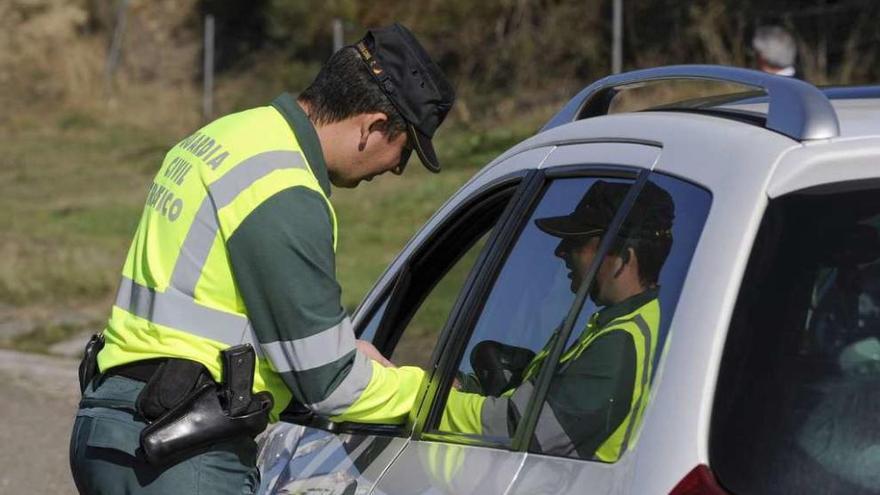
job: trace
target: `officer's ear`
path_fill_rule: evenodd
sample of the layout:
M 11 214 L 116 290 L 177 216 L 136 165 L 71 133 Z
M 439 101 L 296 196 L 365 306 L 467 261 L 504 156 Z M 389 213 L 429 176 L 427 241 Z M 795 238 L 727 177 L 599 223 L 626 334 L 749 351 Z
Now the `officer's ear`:
M 615 278 L 619 277 L 626 266 L 630 261 L 631 257 L 634 253 L 634 249 L 630 246 L 626 246 L 616 258 Z
M 385 139 L 385 135 L 384 130 L 389 119 L 387 115 L 383 112 L 375 112 L 371 113 L 365 113 L 358 116 L 358 120 L 360 132 L 359 151 L 363 151 L 366 147 L 370 139 L 380 138 Z

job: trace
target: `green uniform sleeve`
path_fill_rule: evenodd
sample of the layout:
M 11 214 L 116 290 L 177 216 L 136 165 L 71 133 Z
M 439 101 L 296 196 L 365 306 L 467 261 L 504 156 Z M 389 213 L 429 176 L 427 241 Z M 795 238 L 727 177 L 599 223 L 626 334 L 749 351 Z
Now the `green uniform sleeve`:
M 340 303 L 341 289 L 335 277 L 335 255 L 333 249 L 332 225 L 328 208 L 324 200 L 319 194 L 304 187 L 294 187 L 282 191 L 270 198 L 249 214 L 227 242 L 227 246 L 238 287 L 247 308 L 249 318 L 261 343 L 281 339 L 287 340 L 309 336 L 339 323 L 346 316 Z
M 295 399 L 306 405 L 318 404 L 327 399 L 347 377 L 355 363 L 354 337 L 346 315 L 340 303 L 341 289 L 335 278 L 335 255 L 333 249 L 333 231 L 329 209 L 325 201 L 319 194 L 304 187 L 294 187 L 282 191 L 268 199 L 248 215 L 228 240 L 227 247 L 236 282 L 255 334 L 263 352 L 288 385 Z

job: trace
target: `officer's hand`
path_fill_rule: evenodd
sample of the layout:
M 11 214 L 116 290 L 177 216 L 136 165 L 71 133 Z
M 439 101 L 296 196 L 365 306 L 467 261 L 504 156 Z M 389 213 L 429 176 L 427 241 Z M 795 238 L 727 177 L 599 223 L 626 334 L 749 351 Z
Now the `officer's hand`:
M 396 367 L 393 363 L 384 357 L 370 342 L 358 339 L 356 340 L 356 344 L 358 351 L 364 354 L 369 358 L 377 362 L 385 367 Z

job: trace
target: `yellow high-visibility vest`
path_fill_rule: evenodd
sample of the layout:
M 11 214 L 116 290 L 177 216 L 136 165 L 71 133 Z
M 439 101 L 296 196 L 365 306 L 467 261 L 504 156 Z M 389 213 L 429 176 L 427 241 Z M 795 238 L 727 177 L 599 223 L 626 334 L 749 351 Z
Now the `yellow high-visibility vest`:
M 123 268 L 121 284 L 104 333 L 106 344 L 98 358 L 100 370 L 104 370 L 131 362 L 160 357 L 174 357 L 194 360 L 203 363 L 217 381 L 221 379 L 220 350 L 243 343 L 251 343 L 260 355 L 260 348 L 253 335 L 244 304 L 235 283 L 225 243 L 248 215 L 271 196 L 289 187 L 302 186 L 316 192 L 326 201 L 333 223 L 334 249 L 336 240 L 336 216 L 290 126 L 276 109 L 267 106 L 244 111 L 218 119 L 175 145 L 167 154 L 150 188 L 145 207 Z M 254 391 L 269 390 L 275 399 L 273 418 L 290 402 L 291 392 L 261 354 L 255 371 Z

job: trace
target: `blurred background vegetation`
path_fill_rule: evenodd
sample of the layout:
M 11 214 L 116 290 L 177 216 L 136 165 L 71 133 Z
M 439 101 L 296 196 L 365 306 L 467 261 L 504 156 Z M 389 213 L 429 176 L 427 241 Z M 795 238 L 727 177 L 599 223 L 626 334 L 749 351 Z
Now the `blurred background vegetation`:
M 169 146 L 202 124 L 203 21 L 210 13 L 216 20 L 214 116 L 265 103 L 282 91 L 295 92 L 306 85 L 333 50 L 332 22 L 340 20 L 346 44 L 361 38 L 365 28 L 400 21 L 412 29 L 457 86 L 459 101 L 437 138 L 445 173 L 431 176 L 413 165 L 403 177 L 383 177 L 356 190 L 336 190 L 332 196 L 341 220 L 338 272 L 344 291 L 344 304 L 352 310 L 408 238 L 453 191 L 502 150 L 533 133 L 565 100 L 586 84 L 611 72 L 611 0 L 385 0 L 379 3 L 350 0 L 3 0 L 0 9 L 0 173 L 0 345 L 50 352 L 66 339 L 102 325 L 117 283 L 119 271 L 151 179 Z M 624 0 L 624 70 L 676 63 L 712 63 L 753 66 L 750 38 L 757 25 L 775 23 L 790 29 L 798 40 L 800 68 L 806 79 L 817 84 L 852 84 L 878 81 L 879 2 L 868 0 L 765 1 L 747 0 Z

